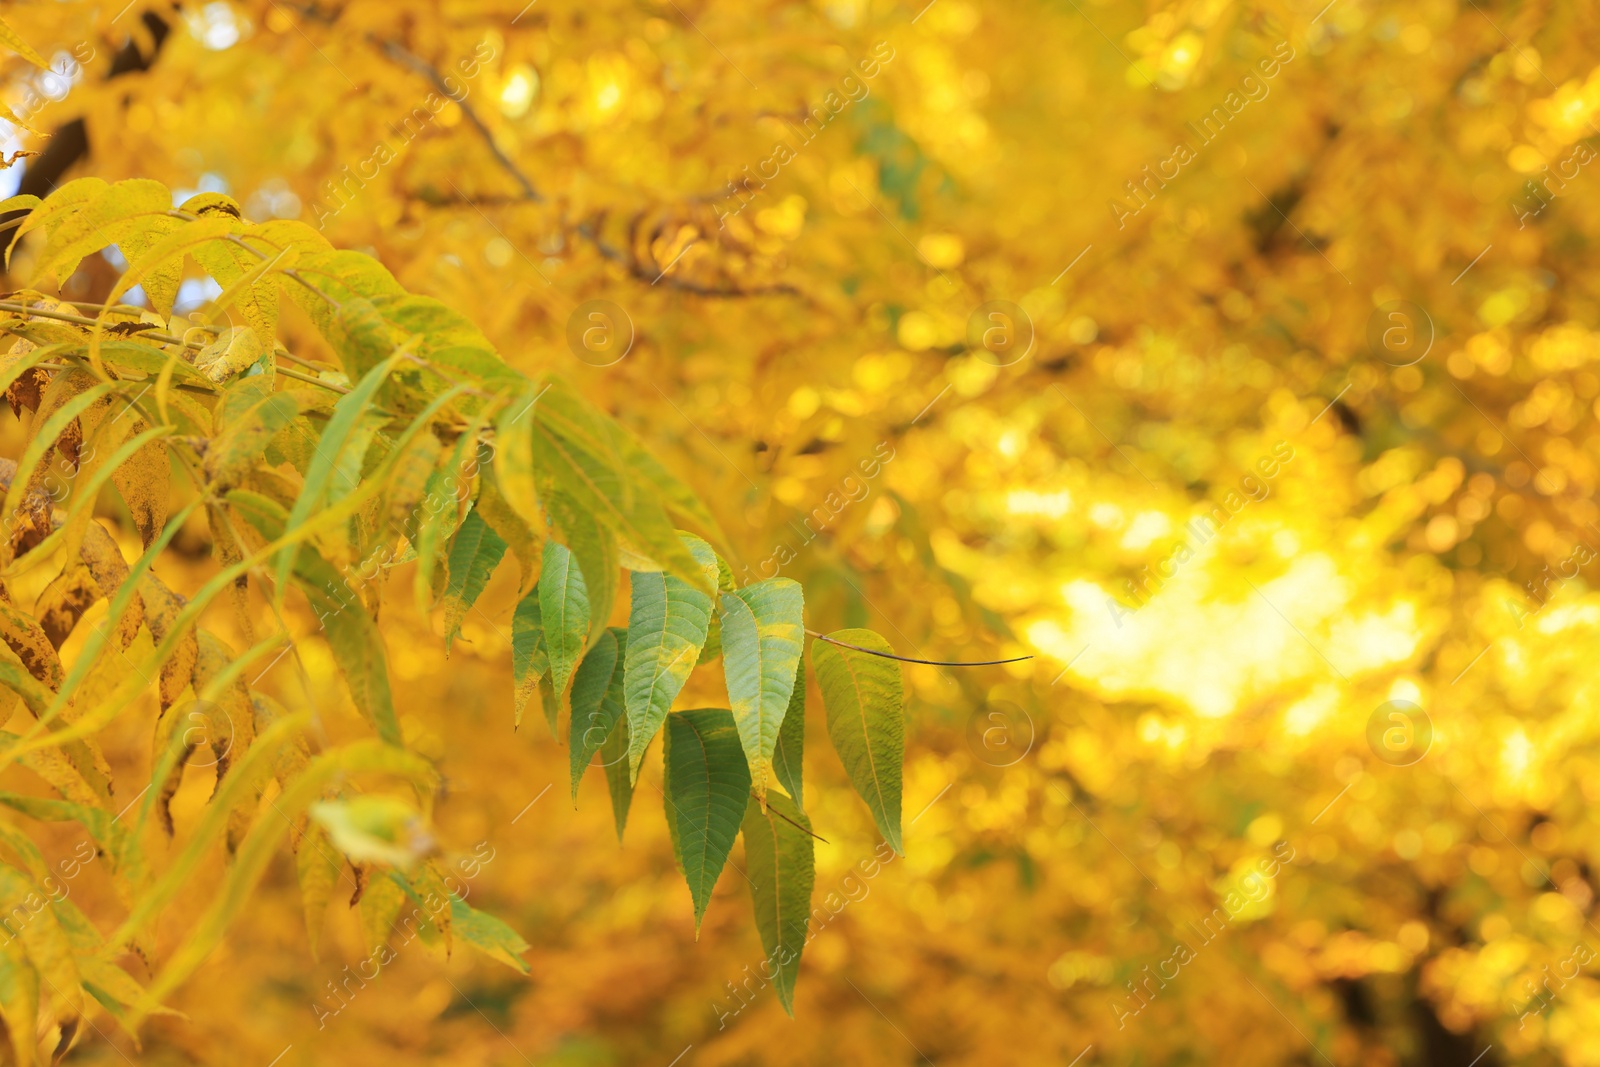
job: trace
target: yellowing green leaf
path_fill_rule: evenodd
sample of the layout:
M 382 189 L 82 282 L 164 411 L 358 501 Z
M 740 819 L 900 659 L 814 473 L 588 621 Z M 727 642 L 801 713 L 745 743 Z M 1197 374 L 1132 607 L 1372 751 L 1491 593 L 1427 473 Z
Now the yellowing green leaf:
M 311 953 L 316 958 L 325 916 L 343 869 L 343 862 L 332 847 L 326 831 L 320 823 L 309 823 L 300 840 L 296 855 L 296 868 Z
M 627 451 L 618 447 L 621 431 L 591 409 L 571 387 L 554 379 L 529 414 L 533 462 L 558 488 L 622 539 L 651 556 L 669 570 L 707 594 L 715 591 L 715 579 L 709 581 L 679 538 L 656 494 L 635 484 L 635 477 L 627 464 Z
M 465 944 L 489 957 L 507 965 L 525 975 L 531 973 L 531 967 L 520 955 L 530 947 L 509 925 L 491 915 L 472 908 L 458 896 L 452 896 L 450 901 L 452 921 L 457 934 Z
M 635 572 L 632 579 L 632 597 L 625 662 L 624 686 L 630 734 L 629 770 L 636 781 L 641 759 L 694 666 L 707 636 L 712 607 L 710 597 L 675 575 L 664 572 Z M 699 538 L 683 538 L 698 564 L 715 572 L 715 554 Z
M 451 548 L 448 565 L 448 583 L 444 599 L 447 654 L 466 614 L 476 602 L 505 553 L 507 545 L 475 507 L 462 523 Z
M 31 1067 L 35 1062 L 35 1034 L 40 998 L 40 986 L 38 974 L 30 962 L 19 939 L 7 938 L 0 941 L 0 1015 L 5 1021 L 17 1067 Z
M 590 609 L 585 577 L 571 552 L 564 545 L 548 540 L 545 544 L 538 588 L 539 603 L 553 690 L 558 695 L 562 694 L 586 646 L 590 623 Z
M 812 660 L 823 698 L 829 735 L 856 791 L 866 802 L 881 833 L 896 851 L 904 855 L 901 840 L 902 765 L 904 756 L 903 689 L 899 667 L 893 660 L 819 640 L 812 644 Z M 887 641 L 870 629 L 844 629 L 827 636 L 837 641 L 883 652 L 892 651 Z
M 731 708 L 749 764 L 756 795 L 765 800 L 769 764 L 773 756 L 782 721 L 789 706 L 804 642 L 803 597 L 799 584 L 787 578 L 771 578 L 720 596 L 724 671 Z
M 802 771 L 805 731 L 806 683 L 804 662 L 802 658 L 796 662 L 796 673 L 788 707 L 783 718 L 772 757 L 772 766 L 776 778 L 792 799 L 796 807 L 804 809 Z
M 543 627 L 539 596 L 537 591 L 523 596 L 513 614 L 512 631 L 514 691 L 514 726 L 519 727 L 526 704 L 536 694 L 540 680 L 549 672 L 548 656 L 545 649 Z M 555 728 L 552 720 L 552 734 Z

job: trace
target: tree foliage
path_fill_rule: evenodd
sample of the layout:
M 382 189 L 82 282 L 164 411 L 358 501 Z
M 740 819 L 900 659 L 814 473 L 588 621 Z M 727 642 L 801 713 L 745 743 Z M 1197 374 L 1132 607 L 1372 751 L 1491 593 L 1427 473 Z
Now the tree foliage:
M 2 684 L 27 711 L 6 751 L 38 772 L 62 798 L 13 805 L 30 816 L 79 821 L 110 856 L 130 914 L 107 940 L 67 901 L 55 901 L 24 927 L 4 980 L 20 991 L 0 1002 L 18 1061 L 34 1061 L 34 1032 L 73 1034 L 91 997 L 132 1030 L 214 950 L 280 846 L 319 851 L 298 864 L 312 938 L 345 862 L 365 887 L 394 885 L 370 935 L 381 940 L 405 896 L 417 900 L 447 949 L 455 938 L 522 969 L 520 938 L 449 891 L 427 822 L 439 782 L 431 763 L 408 750 L 400 729 L 379 618 L 393 572 L 414 571 L 418 608 L 443 610 L 447 648 L 513 545 L 525 546 L 524 599 L 536 649 L 519 655 L 519 687 L 539 686 L 551 724 L 569 704 L 573 796 L 584 770 L 615 733 L 626 739 L 628 779 L 608 778 L 619 821 L 646 750 L 665 726 L 665 809 L 699 924 L 750 804 L 771 880 L 781 871 L 787 885 L 756 894 L 763 936 L 786 950 L 782 999 L 788 1009 L 800 952 L 792 926 L 809 912 L 810 850 L 791 839 L 811 832 L 794 807 L 770 809 L 791 827 L 780 834 L 766 817 L 771 758 L 796 679 L 804 627 L 799 585 L 779 578 L 738 589 L 708 543 L 671 525 L 705 518 L 688 489 L 657 464 L 635 462 L 643 448 L 559 377 L 531 380 L 508 366 L 470 322 L 438 301 L 408 293 L 370 256 L 335 249 L 312 228 L 293 221 L 250 222 L 230 197 L 205 192 L 180 203 L 158 182 L 84 177 L 43 198 L 18 196 L 0 207 L 26 211 L 11 245 L 37 234 L 33 285 L 46 286 L 105 248 L 137 249 L 113 295 L 143 284 L 151 306 L 72 306 L 31 287 L 0 301 L 0 329 L 15 338 L 0 374 L 14 408 L 32 412 L 25 452 L 5 469 L 5 558 L 13 571 L 60 569 L 46 589 L 76 582 L 69 597 L 5 609 Z M 290 590 L 301 592 L 372 736 L 312 750 L 309 712 L 288 712 L 246 680 L 251 667 L 303 643 L 284 615 Z M 214 902 L 144 990 L 114 962 L 143 938 L 205 849 L 225 847 L 233 864 Z M 158 679 L 161 710 L 137 824 L 126 830 L 113 814 L 118 785 L 94 739 Z M 150 862 L 141 830 L 152 811 L 174 832 L 167 804 L 198 741 L 182 717 L 202 717 L 216 756 L 216 788 L 204 819 L 170 867 Z M 218 567 L 192 596 L 173 592 L 154 568 L 192 516 L 202 516 Z M 689 673 L 703 661 L 712 613 L 719 620 L 730 709 L 670 710 Z M 173 316 L 174 282 L 192 261 L 221 287 L 213 308 L 237 307 L 249 324 L 225 327 Z M 97 484 L 111 479 L 145 546 L 131 565 L 93 510 Z M 200 621 L 213 602 L 233 598 L 238 631 L 256 634 L 255 593 L 269 610 L 264 635 L 238 651 Z M 291 352 L 278 334 L 285 304 L 305 314 L 325 343 L 328 359 Z M 17 833 L 7 900 L 36 894 L 40 854 Z M 899 718 L 898 669 L 892 699 L 850 693 L 852 715 Z M 629 627 L 606 627 L 617 579 L 617 559 L 628 560 Z M 107 619 L 66 663 L 56 653 L 100 600 Z M 280 793 L 259 811 L 269 778 Z M 822 676 L 825 694 L 847 684 Z M 874 780 L 874 812 L 887 802 Z
M 5 326 L 32 348 L 11 353 L 1 624 L 14 760 L 1 785 L 10 868 L 36 883 L 76 863 L 73 896 L 102 946 L 78 948 L 70 915 L 7 946 L 0 1015 L 69 1019 L 101 1002 L 49 989 L 106 989 L 129 1024 L 168 1003 L 140 1032 L 176 1060 L 244 1046 L 260 1063 L 395 1055 L 672 1062 L 883 1062 L 1596 1063 L 1594 747 L 1597 330 L 1594 4 L 1278 3 L 442 5 L 139 2 L 125 10 L 71 2 L 7 8 L 7 159 L 20 182 Z M 469 943 L 515 969 L 418 958 Z M 329 974 L 382 956 L 381 994 Z M 827 634 L 796 666 L 795 625 Z

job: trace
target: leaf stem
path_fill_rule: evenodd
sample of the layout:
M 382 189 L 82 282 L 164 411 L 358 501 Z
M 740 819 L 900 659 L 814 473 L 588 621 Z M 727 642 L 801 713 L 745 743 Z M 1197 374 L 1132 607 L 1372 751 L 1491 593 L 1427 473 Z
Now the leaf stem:
M 769 804 L 766 808 L 767 811 L 800 830 L 813 838 L 826 844 L 830 843 L 827 839 L 822 837 L 803 825 L 784 815 Z M 760 799 L 752 790 L 750 797 Z
M 897 661 L 927 665 L 960 667 L 971 666 L 1003 665 L 1032 659 L 1032 655 L 989 661 L 937 661 L 896 655 L 843 642 L 807 628 L 804 633 L 814 638 L 838 646 Z

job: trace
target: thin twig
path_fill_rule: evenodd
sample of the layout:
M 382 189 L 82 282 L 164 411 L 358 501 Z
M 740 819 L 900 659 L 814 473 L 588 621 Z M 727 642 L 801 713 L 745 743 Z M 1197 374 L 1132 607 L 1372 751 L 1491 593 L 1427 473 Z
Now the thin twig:
M 391 59 L 429 80 L 436 88 L 459 106 L 500 166 L 523 190 L 520 202 L 545 203 L 532 180 L 501 147 L 490 129 L 463 97 L 459 99 L 450 92 L 440 71 L 430 63 L 406 49 L 396 41 L 369 34 L 369 38 Z M 706 298 L 738 298 L 761 295 L 786 295 L 807 298 L 797 288 L 786 284 L 767 285 L 750 288 L 731 286 L 710 286 L 674 278 L 657 277 L 642 265 L 636 257 L 605 242 L 592 224 L 585 222 L 575 227 L 578 235 L 589 241 L 604 258 L 622 265 L 634 279 L 651 284 L 659 284 Z M 466 201 L 477 208 L 482 201 Z M 518 203 L 516 199 L 506 199 L 508 203 Z
M 529 178 L 502 150 L 489 129 L 463 96 L 459 99 L 448 87 L 444 78 L 437 68 L 408 50 L 396 41 L 369 34 L 370 39 L 389 57 L 428 79 L 439 91 L 454 102 L 478 132 L 499 164 L 521 186 L 525 199 L 534 202 L 542 202 L 543 198 Z
M 674 277 L 651 274 L 636 257 L 606 242 L 591 223 L 585 222 L 576 226 L 576 232 L 593 244 L 602 257 L 623 266 L 634 279 L 653 285 L 659 283 L 671 288 L 709 298 L 736 298 L 761 295 L 789 295 L 803 298 L 804 294 L 794 287 L 783 283 L 745 288 L 733 286 L 708 286 Z
M 942 666 L 979 666 L 1008 664 L 1032 659 L 1032 655 L 999 660 L 983 661 L 937 661 L 901 656 L 843 642 L 807 628 L 804 633 L 818 640 L 883 658 L 916 664 Z
M 93 327 L 100 325 L 97 320 L 71 314 L 36 308 L 8 301 L 0 301 L 0 311 L 10 311 L 29 316 L 49 319 Z M 206 346 L 196 342 L 189 342 L 175 336 L 150 330 L 138 332 L 132 336 L 159 341 L 164 344 L 169 344 L 198 349 Z
M 826 844 L 830 842 L 806 827 L 785 816 L 774 807 L 767 806 L 766 810 L 815 839 Z M 752 791 L 750 797 L 760 800 L 756 793 Z
M 280 366 L 275 368 L 275 372 L 286 377 L 322 387 L 331 391 L 346 395 L 351 392 L 350 388 L 339 385 L 304 373 Z

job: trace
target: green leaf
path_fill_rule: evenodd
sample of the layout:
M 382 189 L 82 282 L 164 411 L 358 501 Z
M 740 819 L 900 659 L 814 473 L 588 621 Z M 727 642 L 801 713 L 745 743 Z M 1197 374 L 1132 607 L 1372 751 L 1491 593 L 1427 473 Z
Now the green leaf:
M 353 389 L 339 400 L 320 438 L 311 464 L 306 473 L 302 490 L 285 524 L 285 530 L 292 530 L 303 523 L 322 506 L 336 470 L 347 466 L 343 454 L 347 446 L 364 454 L 371 435 L 356 432 L 371 408 L 373 396 L 406 353 L 396 353 L 361 378 Z M 275 572 L 279 603 L 295 558 L 292 546 L 286 546 L 279 553 Z M 359 472 L 361 456 L 357 455 L 354 466 Z
M 619 713 L 617 720 L 600 750 L 601 763 L 604 767 L 619 843 L 622 839 L 630 808 L 634 785 L 628 769 L 629 731 L 626 715 Z
M 569 548 L 576 560 L 583 579 L 589 606 L 588 644 L 592 646 L 609 621 L 619 582 L 620 564 L 619 551 L 615 536 L 592 515 L 582 510 L 571 497 L 552 489 L 545 494 L 553 526 L 561 542 Z
M 806 681 L 803 661 L 796 661 L 796 673 L 788 707 L 780 727 L 772 759 L 773 770 L 779 782 L 788 793 L 795 805 L 803 810 L 803 786 L 802 769 L 805 731 Z
M 536 589 L 522 598 L 514 613 L 512 627 L 514 690 L 514 727 L 519 727 L 526 704 L 538 689 L 539 682 L 549 672 L 549 662 L 545 647 L 539 595 Z
M 903 855 L 900 826 L 903 758 L 904 754 L 903 691 L 899 667 L 894 661 L 820 640 L 812 645 L 812 660 L 823 698 L 830 738 L 858 794 L 866 801 L 879 829 L 894 850 Z M 884 652 L 892 651 L 889 642 L 871 630 L 846 628 L 826 636 L 838 641 Z
M 538 595 L 553 689 L 558 696 L 563 692 L 586 646 L 590 623 L 590 605 L 584 576 L 571 551 L 555 541 L 546 541 L 538 586 Z
M 694 907 L 696 938 L 716 882 L 726 862 L 750 796 L 750 777 L 731 710 L 712 708 L 673 713 L 666 717 L 664 760 L 665 768 L 664 792 L 676 856 L 690 889 Z
M 625 695 L 630 734 L 629 771 L 636 782 L 641 759 L 691 671 L 706 640 L 711 613 L 711 597 L 676 576 L 663 572 L 634 572 L 632 579 L 632 597 L 625 662 Z M 715 571 L 715 555 L 703 541 L 685 534 L 684 542 L 701 567 Z
M 723 595 L 720 599 L 725 680 L 732 711 L 748 761 L 757 797 L 764 801 L 767 788 L 767 765 L 773 756 L 781 724 L 787 710 L 804 644 L 803 597 L 799 583 L 787 578 L 770 578 Z
M 475 910 L 459 897 L 451 894 L 451 921 L 456 935 L 469 946 L 525 975 L 531 973 L 531 967 L 520 955 L 530 947 L 510 926 L 494 916 Z
M 463 517 L 460 510 L 462 484 L 470 480 L 470 464 L 474 463 L 478 448 L 477 435 L 482 423 L 474 421 L 460 437 L 448 455 L 429 477 L 424 496 L 424 516 L 411 540 L 416 550 L 417 562 L 414 579 L 417 603 L 428 610 L 437 591 L 434 575 L 441 545 L 453 535 Z
M 529 429 L 529 413 L 543 389 L 526 382 L 525 392 L 511 396 L 510 401 L 496 416 L 496 444 L 493 460 L 497 483 L 508 505 L 533 529 L 542 526 L 543 518 L 533 460 L 531 435 Z
M 447 656 L 466 613 L 477 600 L 507 549 L 507 544 L 484 519 L 477 509 L 472 509 L 463 522 L 452 545 L 448 563 L 449 580 L 444 598 L 446 621 L 446 652 Z
M 475 508 L 494 532 L 504 540 L 518 564 L 519 577 L 517 589 L 519 598 L 535 588 L 542 558 L 542 544 L 545 539 L 543 527 L 531 527 L 506 501 L 498 483 L 498 477 L 492 463 L 480 462 L 478 467 L 479 487 Z
M 625 631 L 613 629 L 604 632 L 578 668 L 572 686 L 570 701 L 571 714 L 569 740 L 572 797 L 576 799 L 579 783 L 594 753 L 608 737 L 621 709 L 621 682 L 619 633 L 625 641 Z
M 814 847 L 809 820 L 794 804 L 782 796 L 770 794 L 765 811 L 753 799 L 748 803 L 742 826 L 746 876 L 749 881 L 758 931 L 767 957 L 761 971 L 770 975 L 776 993 L 786 1012 L 793 1017 L 793 993 L 802 951 L 806 941 L 814 878 Z

